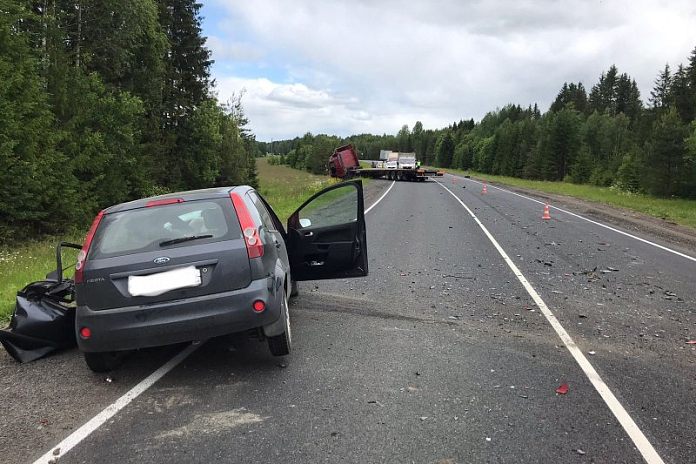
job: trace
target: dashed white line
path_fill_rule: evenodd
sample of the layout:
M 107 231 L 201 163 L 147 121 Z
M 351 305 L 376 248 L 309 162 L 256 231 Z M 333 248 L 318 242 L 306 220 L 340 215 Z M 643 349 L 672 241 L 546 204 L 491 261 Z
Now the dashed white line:
M 154 372 L 86 423 L 35 461 L 34 464 L 46 464 L 50 461 L 58 459 L 73 448 L 135 399 L 147 390 L 191 354 L 200 346 L 205 342 L 201 342 L 196 344 L 191 344 L 176 355 Z M 59 450 L 58 454 L 54 455 L 55 449 Z
M 687 259 L 696 262 L 696 258 L 664 246 L 631 234 L 585 217 L 556 206 L 550 205 L 550 207 L 554 209 L 578 218 L 620 234 L 634 239 Z M 540 204 L 544 204 L 544 202 L 506 189 L 489 184 L 485 184 L 490 188 L 493 188 Z M 470 179 L 464 179 L 478 184 L 482 184 L 482 182 Z M 460 177 L 451 175 L 455 177 L 462 179 Z
M 588 360 L 577 346 L 571 337 L 519 269 L 487 229 L 468 206 L 448 188 L 441 183 L 439 184 L 456 199 L 475 221 L 498 251 L 518 279 L 532 298 L 585 374 L 624 429 L 632 440 L 643 457 L 648 464 L 665 464 L 652 445 Z

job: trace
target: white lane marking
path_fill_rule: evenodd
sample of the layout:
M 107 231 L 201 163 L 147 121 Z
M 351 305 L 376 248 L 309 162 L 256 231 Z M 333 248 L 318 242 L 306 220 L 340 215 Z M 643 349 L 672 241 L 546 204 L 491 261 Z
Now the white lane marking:
M 634 443 L 648 464 L 665 464 L 649 441 L 594 368 L 564 328 L 539 295 L 499 244 L 468 206 L 448 188 L 442 184 L 439 184 L 457 200 L 475 221 L 483 231 L 540 309 L 550 324 L 554 329 L 578 364 Z
M 389 192 L 393 187 L 396 181 L 393 181 L 392 183 L 385 193 L 374 203 L 368 208 L 364 211 L 364 214 L 366 214 L 376 206 Z
M 556 206 L 550 205 L 550 207 L 557 210 L 594 224 L 615 232 L 629 237 L 642 242 L 690 260 L 696 262 L 696 258 L 661 245 L 612 227 L 590 219 Z M 545 204 L 545 202 L 537 200 L 521 194 L 502 188 L 490 184 L 486 184 L 488 187 L 497 189 L 504 192 L 509 193 L 528 200 L 536 202 L 540 204 Z M 482 182 L 466 178 L 464 179 L 478 184 L 482 184 Z M 461 179 L 460 177 L 452 175 L 452 177 L 457 177 Z M 540 192 L 542 195 L 544 192 Z
M 204 341 L 199 343 L 190 345 L 176 355 L 109 406 L 82 426 L 35 461 L 34 464 L 46 464 L 52 460 L 59 461 L 59 458 L 63 456 L 107 421 L 153 385 L 196 350 Z M 61 450 L 57 456 L 52 453 L 56 449 Z

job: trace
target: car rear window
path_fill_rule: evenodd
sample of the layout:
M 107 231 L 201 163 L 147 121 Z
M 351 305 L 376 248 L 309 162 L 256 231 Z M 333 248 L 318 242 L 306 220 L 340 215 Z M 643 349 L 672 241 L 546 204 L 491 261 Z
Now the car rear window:
M 161 249 L 160 243 L 169 240 L 193 236 L 208 235 L 212 237 L 169 245 L 164 248 L 171 248 L 225 240 L 241 236 L 241 230 L 229 199 L 191 201 L 163 206 L 147 207 L 105 215 L 95 235 L 90 251 L 90 259 L 95 259 L 156 250 Z

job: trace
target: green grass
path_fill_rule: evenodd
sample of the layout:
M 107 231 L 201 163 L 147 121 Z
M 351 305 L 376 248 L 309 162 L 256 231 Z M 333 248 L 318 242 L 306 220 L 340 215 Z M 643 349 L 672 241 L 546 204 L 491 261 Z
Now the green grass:
M 327 175 L 315 175 L 286 166 L 269 164 L 267 158 L 257 158 L 257 164 L 259 183 L 259 191 L 272 207 L 283 223 L 286 223 L 288 217 L 309 197 L 322 189 L 340 182 L 336 179 L 332 178 Z
M 82 237 L 74 237 L 51 238 L 26 243 L 19 245 L 0 247 L 0 323 L 4 326 L 14 310 L 16 292 L 29 283 L 44 279 L 47 273 L 55 270 L 56 262 L 56 246 L 60 240 L 76 243 L 82 243 Z M 72 266 L 75 262 L 78 250 L 67 249 L 63 250 L 63 267 L 71 266 L 65 271 L 67 275 L 72 275 L 74 270 Z
M 600 187 L 589 185 L 579 185 L 566 182 L 534 181 L 516 178 L 453 170 L 447 170 L 451 173 L 466 174 L 482 179 L 518 187 L 533 189 L 538 191 L 564 195 L 643 213 L 675 223 L 696 228 L 696 200 L 670 199 L 658 198 L 646 195 L 629 193 L 608 187 Z

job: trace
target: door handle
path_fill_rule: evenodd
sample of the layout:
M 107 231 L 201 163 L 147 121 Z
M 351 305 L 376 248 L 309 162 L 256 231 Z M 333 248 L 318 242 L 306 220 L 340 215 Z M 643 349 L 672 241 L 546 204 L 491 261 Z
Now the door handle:
M 313 232 L 308 232 L 304 234 L 305 237 L 309 237 L 313 236 Z

